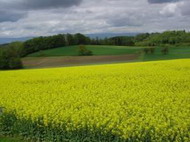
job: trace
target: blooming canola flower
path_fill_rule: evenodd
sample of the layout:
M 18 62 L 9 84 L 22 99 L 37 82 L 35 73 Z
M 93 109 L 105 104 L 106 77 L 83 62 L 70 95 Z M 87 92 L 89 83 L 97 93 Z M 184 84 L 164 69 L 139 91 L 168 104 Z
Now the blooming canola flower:
M 130 63 L 76 67 L 59 68 L 49 69 L 20 70 L 16 71 L 0 71 L 0 106 L 5 108 L 6 112 L 16 111 L 17 118 L 24 119 L 30 119 L 34 122 L 43 117 L 43 123 L 45 127 L 51 124 L 56 127 L 65 127 L 68 131 L 87 128 L 92 131 L 98 129 L 105 133 L 109 132 L 122 138 L 127 139 L 134 137 L 138 139 L 150 135 L 152 140 L 157 141 L 161 141 L 166 138 L 170 139 L 174 138 L 178 141 L 190 141 L 190 131 L 189 133 L 190 120 L 190 59 L 179 59 L 181 60 L 160 61 L 136 63 Z

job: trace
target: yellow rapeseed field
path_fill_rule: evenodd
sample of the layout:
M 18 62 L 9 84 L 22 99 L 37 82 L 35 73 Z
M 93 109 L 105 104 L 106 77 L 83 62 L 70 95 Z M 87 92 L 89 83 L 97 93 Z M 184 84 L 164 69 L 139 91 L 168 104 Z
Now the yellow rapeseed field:
M 18 119 L 32 120 L 33 123 L 37 122 L 40 117 L 43 121 L 43 127 L 47 127 L 51 124 L 53 128 L 65 129 L 67 131 L 73 131 L 86 128 L 90 131 L 100 130 L 103 134 L 110 133 L 126 140 L 129 140 L 133 138 L 137 141 L 142 141 L 142 139 L 148 139 L 152 141 L 190 141 L 190 59 L 185 59 L 181 60 L 160 61 L 137 63 L 103 65 L 46 69 L 23 70 L 13 71 L 0 71 L 0 106 L 5 108 L 5 113 L 10 113 L 14 111 Z

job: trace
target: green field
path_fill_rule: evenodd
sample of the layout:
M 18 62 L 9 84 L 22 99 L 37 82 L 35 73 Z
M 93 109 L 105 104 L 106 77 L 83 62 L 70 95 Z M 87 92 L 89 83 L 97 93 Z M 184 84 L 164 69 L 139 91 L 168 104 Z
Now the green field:
M 135 47 L 117 46 L 112 46 L 106 45 L 108 46 L 100 45 L 86 45 L 86 48 L 92 51 L 93 53 L 93 55 L 115 55 L 132 54 L 136 54 L 140 52 L 142 48 L 140 47 Z M 78 56 L 78 46 L 67 46 L 69 47 L 64 47 L 52 49 L 42 51 L 38 52 L 28 55 L 28 57 L 39 57 L 60 56 Z
M 189 58 L 190 58 L 190 47 L 170 47 L 169 50 L 169 54 L 165 55 L 164 56 L 161 52 L 162 47 L 158 47 L 158 49 L 157 47 L 154 54 L 150 54 L 142 55 L 141 59 L 144 61 L 160 60 L 174 59 Z
M 169 49 L 169 54 L 165 55 L 164 56 L 161 52 L 162 47 L 156 47 L 155 53 L 153 54 L 144 54 L 143 52 L 143 48 L 145 47 L 136 47 L 118 46 L 112 46 L 106 45 L 108 46 L 102 45 L 86 45 L 86 48 L 92 51 L 94 56 L 109 55 L 117 55 L 134 54 L 138 54 L 140 55 L 139 60 L 140 58 L 140 61 L 162 60 L 171 59 L 190 58 L 190 47 L 185 46 L 171 47 Z M 63 47 L 52 49 L 40 51 L 32 54 L 28 55 L 28 57 L 44 57 L 63 56 L 78 56 L 78 46 L 69 46 L 67 47 Z

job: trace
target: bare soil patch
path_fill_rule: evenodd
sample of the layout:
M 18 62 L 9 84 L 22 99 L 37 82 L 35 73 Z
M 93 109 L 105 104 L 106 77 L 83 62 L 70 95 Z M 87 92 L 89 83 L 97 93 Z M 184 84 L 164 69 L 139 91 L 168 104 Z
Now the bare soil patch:
M 127 54 L 129 55 L 109 56 L 71 56 L 53 57 L 27 57 L 22 59 L 22 61 L 24 65 L 24 67 L 29 68 L 39 68 L 52 67 L 69 66 L 73 66 L 89 64 L 95 64 L 106 63 L 123 62 L 132 61 L 137 59 L 139 55 L 135 54 Z

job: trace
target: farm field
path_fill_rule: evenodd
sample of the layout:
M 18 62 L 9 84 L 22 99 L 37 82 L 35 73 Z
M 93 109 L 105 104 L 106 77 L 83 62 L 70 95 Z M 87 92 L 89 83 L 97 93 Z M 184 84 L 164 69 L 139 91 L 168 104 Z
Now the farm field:
M 147 54 L 143 53 L 143 47 L 137 47 L 115 46 L 93 45 L 87 45 L 86 47 L 93 52 L 93 56 L 78 56 L 78 46 L 74 46 L 57 48 L 53 49 L 45 50 L 31 54 L 29 56 L 22 59 L 25 68 L 37 68 L 52 67 L 73 66 L 79 65 L 100 64 L 104 64 L 130 62 L 149 61 L 160 60 L 177 59 L 186 58 L 190 58 L 190 47 L 183 46 L 173 47 L 169 48 L 169 52 L 166 56 L 161 53 L 162 47 L 156 47 L 155 52 L 154 54 Z
M 93 55 L 97 56 L 98 55 L 116 55 L 131 54 L 138 53 L 141 48 L 139 47 L 134 47 L 118 46 L 100 45 L 86 45 L 85 47 L 93 52 Z M 78 46 L 69 46 L 67 47 L 63 47 L 52 49 L 42 51 L 38 52 L 28 55 L 28 57 L 41 57 L 58 56 L 78 56 Z
M 190 0 L 94 0 L 0 0 L 0 123 L 0 142 L 190 142 L 190 23 Z
M 161 61 L 120 64 L 103 65 L 76 67 L 45 69 L 24 70 L 0 72 L 0 104 L 2 112 L 0 116 L 0 132 L 9 135 L 17 135 L 36 140 L 47 141 L 115 141 L 183 141 L 187 142 L 190 141 L 190 132 L 189 128 L 190 122 L 190 85 L 190 59 L 181 59 L 179 60 Z
M 26 69 L 27 68 L 40 68 L 55 67 L 72 66 L 90 65 L 105 64 L 115 63 L 126 62 L 133 62 L 138 61 L 139 55 L 137 54 L 127 54 L 125 55 L 120 55 L 94 56 L 64 56 L 46 57 L 31 57 L 23 58 L 22 61 Z

